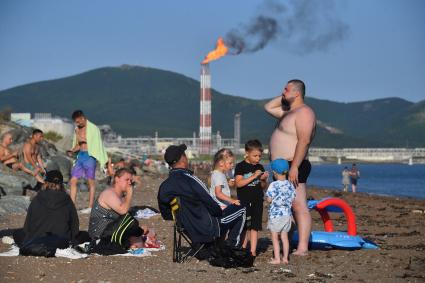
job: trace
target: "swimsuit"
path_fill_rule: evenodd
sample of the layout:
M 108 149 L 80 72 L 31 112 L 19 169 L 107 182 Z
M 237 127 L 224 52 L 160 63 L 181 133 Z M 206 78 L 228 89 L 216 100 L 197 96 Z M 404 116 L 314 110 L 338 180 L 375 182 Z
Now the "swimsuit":
M 76 177 L 77 179 L 82 178 L 83 178 L 94 180 L 95 179 L 96 163 L 96 159 L 89 155 L 87 151 L 80 151 L 77 156 L 77 159 L 73 168 L 72 167 L 71 175 L 72 177 Z
M 311 164 L 308 159 L 307 161 L 306 159 L 302 161 L 298 169 L 299 169 L 298 176 L 298 182 L 301 183 L 306 183 L 310 173 L 311 169 Z M 290 167 L 293 161 L 288 161 Z

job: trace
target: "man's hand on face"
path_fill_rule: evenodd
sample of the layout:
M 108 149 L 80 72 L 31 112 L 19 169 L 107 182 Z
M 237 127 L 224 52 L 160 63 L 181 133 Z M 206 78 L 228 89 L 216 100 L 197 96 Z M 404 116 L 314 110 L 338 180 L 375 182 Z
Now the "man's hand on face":
M 130 184 L 126 186 L 125 196 L 128 197 L 132 197 L 133 193 L 133 188 L 131 184 Z
M 296 166 L 292 166 L 289 171 L 288 178 L 289 181 L 294 184 L 295 187 L 299 186 L 298 185 L 298 168 Z

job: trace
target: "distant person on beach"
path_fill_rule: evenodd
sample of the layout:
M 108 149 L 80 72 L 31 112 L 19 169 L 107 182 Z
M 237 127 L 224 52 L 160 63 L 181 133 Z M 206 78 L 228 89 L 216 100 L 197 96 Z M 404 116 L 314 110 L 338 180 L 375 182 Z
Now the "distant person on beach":
M 358 180 L 360 177 L 360 172 L 357 167 L 353 162 L 352 167 L 349 173 L 352 190 L 353 193 L 356 193 L 357 184 Z
M 232 226 L 226 227 L 229 232 L 227 240 L 229 246 L 238 248 L 241 247 L 240 235 L 245 224 L 246 216 L 246 210 L 244 206 L 241 206 L 240 201 L 231 197 L 230 187 L 233 187 L 235 182 L 234 179 L 227 180 L 226 173 L 227 172 L 233 169 L 234 157 L 231 150 L 223 148 L 218 151 L 214 156 L 213 166 L 214 170 L 211 174 L 210 194 L 224 212 L 221 219 L 222 226 L 227 223 L 232 223 Z M 221 236 L 224 241 L 227 233 L 222 231 Z M 237 217 L 238 221 L 234 221 L 232 220 Z
M 191 240 L 196 244 L 215 243 L 220 239 L 224 238 L 229 228 L 233 227 L 242 221 L 243 217 L 243 210 L 234 211 L 233 217 L 226 217 L 219 205 L 209 193 L 207 186 L 188 169 L 189 163 L 188 159 L 185 153 L 186 145 L 182 144 L 178 146 L 172 145 L 165 150 L 164 158 L 171 168 L 168 178 L 161 183 L 158 193 L 158 204 L 163 219 L 168 220 L 173 220 L 170 203 L 175 197 L 180 200 L 181 213 L 180 215 L 181 223 Z M 233 239 L 237 239 L 241 231 L 239 230 L 237 234 L 228 235 Z M 237 243 L 233 242 L 232 243 L 226 242 L 232 245 L 228 248 L 237 248 Z
M 89 204 L 88 208 L 81 210 L 80 213 L 90 213 L 94 201 L 95 193 L 95 183 L 96 161 L 100 163 L 100 168 L 104 168 L 108 160 L 108 158 L 102 142 L 101 135 L 99 128 L 88 120 L 81 110 L 77 110 L 72 113 L 72 118 L 76 126 L 72 142 L 73 148 L 67 151 L 69 156 L 73 156 L 74 153 L 78 153 L 77 158 L 71 172 L 70 187 L 70 195 L 72 200 L 76 204 L 77 187 L 78 179 L 83 178 L 87 180 L 89 188 Z
M 285 87 L 282 94 L 265 104 L 265 110 L 274 117 L 278 119 L 278 123 L 270 139 L 270 156 L 271 160 L 281 158 L 289 161 L 290 171 L 289 169 L 288 180 L 294 184 L 296 188 L 296 198 L 293 204 L 294 211 L 299 233 L 299 241 L 297 249 L 293 255 L 308 255 L 308 246 L 311 228 L 311 216 L 307 204 L 307 188 L 306 183 L 311 170 L 311 165 L 308 159 L 308 149 L 314 137 L 316 125 L 316 119 L 314 111 L 304 103 L 305 91 L 305 84 L 300 80 L 290 80 Z
M 43 182 L 43 179 L 38 174 L 38 170 L 36 170 L 32 171 L 27 168 L 18 160 L 19 152 L 18 150 L 12 150 L 10 147 L 13 141 L 13 138 L 11 133 L 5 133 L 2 138 L 1 140 L 0 149 L 0 162 L 7 166 L 8 167 L 13 170 L 21 170 L 35 177 L 39 182 Z
M 39 145 L 44 139 L 43 133 L 40 129 L 35 129 L 32 133 L 31 137 L 23 146 L 23 156 L 24 160 L 23 166 L 27 169 L 25 172 L 31 171 L 31 175 L 35 177 L 38 183 L 33 189 L 37 191 L 39 190 L 42 183 L 44 183 L 44 177 L 43 177 L 46 173 L 45 167 L 40 153 Z
M 111 158 L 108 158 L 107 168 L 108 178 L 108 185 L 112 185 L 113 175 L 114 177 L 116 171 L 122 168 L 126 167 L 130 169 L 132 171 L 133 175 L 133 179 L 132 184 L 134 189 L 136 185 L 141 188 L 142 183 L 141 176 L 137 175 L 137 171 L 141 172 L 143 170 L 140 170 L 136 164 L 132 163 L 127 164 L 123 158 L 121 158 L 118 162 L 114 163 L 113 164 Z
M 128 213 L 130 208 L 133 195 L 132 177 L 134 173 L 128 168 L 124 167 L 117 170 L 114 176 L 113 185 L 103 191 L 96 200 L 92 209 L 89 221 L 89 234 L 92 241 L 100 239 L 102 243 L 99 243 L 98 246 L 105 250 L 111 250 L 111 246 L 118 248 L 118 252 L 125 251 L 130 248 L 141 248 L 148 244 L 153 244 L 155 237 L 152 233 L 147 237 L 149 230 L 146 226 L 141 226 L 137 220 Z
M 267 182 L 268 174 L 260 163 L 263 151 L 261 142 L 257 140 L 248 140 L 245 145 L 245 159 L 237 164 L 235 168 L 235 184 L 237 188 L 237 196 L 242 205 L 246 207 L 247 215 L 246 227 L 245 235 L 242 247 L 246 248 L 249 242 L 252 256 L 256 256 L 257 254 L 258 231 L 262 231 L 262 220 L 264 196 L 263 190 L 267 188 Z
M 269 185 L 266 193 L 267 199 L 270 204 L 269 211 L 268 228 L 271 232 L 271 236 L 273 245 L 273 250 L 274 258 L 269 262 L 272 264 L 280 264 L 281 262 L 288 265 L 289 259 L 288 260 L 290 245 L 288 236 L 292 223 L 292 204 L 296 195 L 295 188 L 292 183 L 287 180 L 287 174 L 289 169 L 289 165 L 287 161 L 283 159 L 277 159 L 272 161 L 270 165 L 273 172 L 273 175 L 276 180 Z M 281 239 L 283 250 L 283 257 L 280 259 L 280 252 L 279 235 Z
M 107 181 L 108 185 L 112 185 L 113 178 L 117 170 L 125 167 L 125 161 L 122 157 L 118 162 L 114 163 L 113 163 L 111 158 L 109 156 L 108 160 L 107 165 L 108 183 Z
M 350 184 L 350 170 L 349 172 L 348 167 L 344 167 L 344 168 L 342 172 L 342 179 L 343 191 L 346 192 L 348 191 L 348 188 Z

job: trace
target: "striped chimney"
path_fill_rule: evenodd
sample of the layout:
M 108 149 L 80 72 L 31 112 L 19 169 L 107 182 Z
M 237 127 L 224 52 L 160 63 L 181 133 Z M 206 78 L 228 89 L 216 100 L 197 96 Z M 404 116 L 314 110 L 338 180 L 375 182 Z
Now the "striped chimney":
M 200 139 L 200 154 L 211 154 L 212 147 L 211 136 L 212 129 L 211 112 L 211 78 L 209 70 L 209 63 L 205 64 L 201 64 L 200 89 L 200 131 L 199 135 Z

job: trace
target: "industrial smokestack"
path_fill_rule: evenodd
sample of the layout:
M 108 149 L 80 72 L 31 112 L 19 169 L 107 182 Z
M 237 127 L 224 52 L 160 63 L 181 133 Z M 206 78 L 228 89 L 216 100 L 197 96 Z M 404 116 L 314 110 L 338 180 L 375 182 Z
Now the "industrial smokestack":
M 236 113 L 234 117 L 234 150 L 235 154 L 239 154 L 240 144 L 241 135 L 240 130 L 240 123 L 241 113 Z
M 199 131 L 200 143 L 199 148 L 201 154 L 211 154 L 211 150 L 212 146 L 211 139 L 212 126 L 211 119 L 211 78 L 209 70 L 209 64 L 201 64 L 200 89 L 200 133 Z

